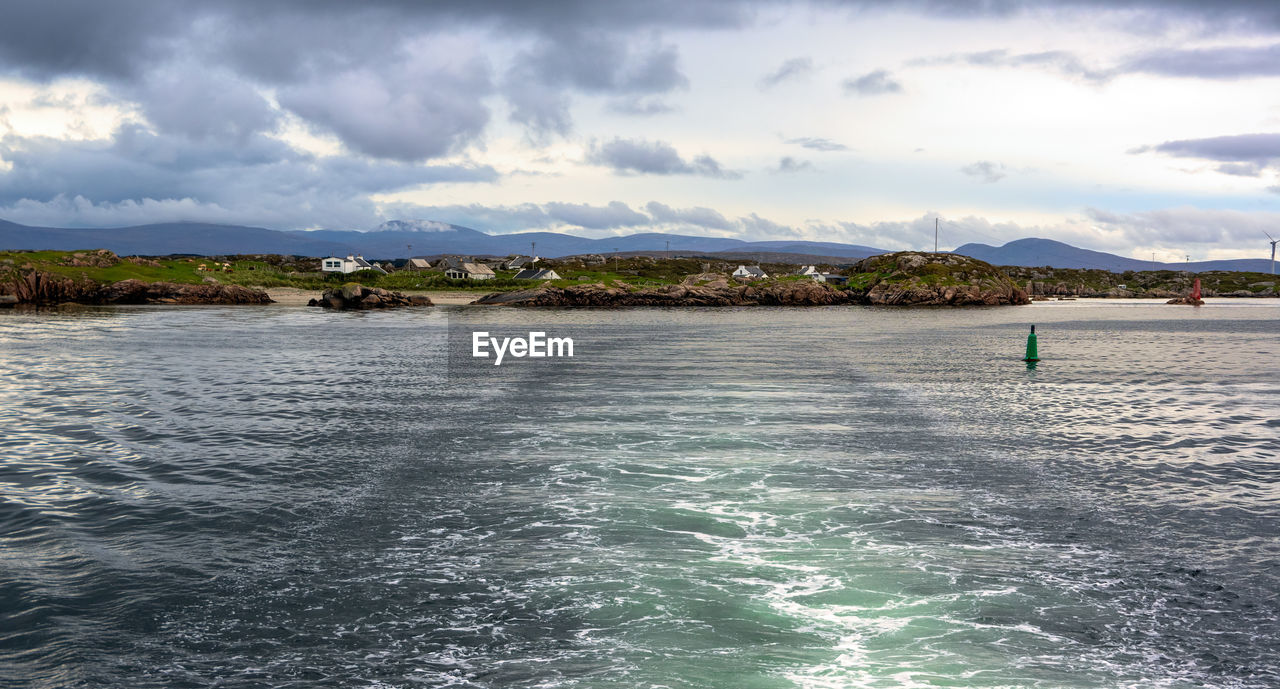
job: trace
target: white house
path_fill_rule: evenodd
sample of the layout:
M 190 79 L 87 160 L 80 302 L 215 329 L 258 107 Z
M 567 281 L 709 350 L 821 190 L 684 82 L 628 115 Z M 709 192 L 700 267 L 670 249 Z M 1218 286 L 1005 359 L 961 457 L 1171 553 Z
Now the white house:
M 766 272 L 762 270 L 759 266 L 747 266 L 741 265 L 732 273 L 733 277 L 744 277 L 754 279 L 766 279 L 769 277 Z
M 488 266 L 481 263 L 464 262 L 456 267 L 450 267 L 445 270 L 446 277 L 453 279 L 486 280 L 495 278 L 497 274 Z
M 812 276 L 820 274 L 815 265 L 804 266 L 803 269 L 796 273 L 796 275 L 801 276 Z
M 387 273 L 383 269 L 366 261 L 362 256 L 356 256 L 348 255 L 347 257 L 341 258 L 330 256 L 322 259 L 321 268 L 323 272 L 335 272 L 347 274 L 361 270 L 371 270 L 383 273 Z
M 526 280 L 554 280 L 563 279 L 553 269 L 544 269 L 528 268 L 516 274 L 513 279 Z

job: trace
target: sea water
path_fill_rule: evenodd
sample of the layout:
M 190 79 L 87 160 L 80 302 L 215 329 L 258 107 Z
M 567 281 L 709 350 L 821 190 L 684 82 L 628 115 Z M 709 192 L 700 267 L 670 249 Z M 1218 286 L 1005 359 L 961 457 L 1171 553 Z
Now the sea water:
M 298 307 L 146 307 L 1 313 L 0 334 L 0 684 L 18 687 L 1099 687 L 1277 687 L 1280 679 L 1280 308 L 1270 301 L 1236 300 L 1194 308 L 1131 302 L 1068 302 L 988 309 L 789 308 L 580 310 L 442 307 L 371 313 L 335 313 Z M 474 331 L 550 334 L 575 340 L 574 357 L 471 365 L 462 349 Z M 1042 362 L 1032 369 L 1020 360 L 1029 324 L 1037 324 Z

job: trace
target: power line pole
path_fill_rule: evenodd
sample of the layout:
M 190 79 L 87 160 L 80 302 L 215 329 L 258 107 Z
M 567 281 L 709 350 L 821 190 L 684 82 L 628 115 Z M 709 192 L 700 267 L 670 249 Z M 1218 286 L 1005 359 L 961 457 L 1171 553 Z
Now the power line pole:
M 670 254 L 670 242 L 668 239 L 666 242 L 666 257 L 669 261 L 671 257 Z
M 939 218 L 935 217 L 935 246 L 934 253 L 938 253 L 938 236 Z
M 532 259 L 536 259 L 536 242 L 531 242 L 531 253 L 530 257 L 532 262 Z

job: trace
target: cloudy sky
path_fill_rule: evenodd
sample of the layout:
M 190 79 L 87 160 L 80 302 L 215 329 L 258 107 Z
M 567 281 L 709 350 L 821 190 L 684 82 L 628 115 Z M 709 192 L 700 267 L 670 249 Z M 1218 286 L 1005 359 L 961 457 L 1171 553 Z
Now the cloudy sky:
M 941 248 L 1037 235 L 1123 255 L 1171 260 L 1267 256 L 1265 231 L 1280 234 L 1280 4 L 1244 0 L 1073 0 L 869 1 L 501 0 L 365 1 L 16 0 L 6 3 L 0 30 L 0 218 L 33 225 L 99 227 L 186 219 L 286 228 L 368 229 L 392 218 L 443 220 L 494 233 L 547 229 L 594 237 L 652 231 L 767 239 L 798 238 L 900 248 L 932 248 L 934 217 L 941 217 Z

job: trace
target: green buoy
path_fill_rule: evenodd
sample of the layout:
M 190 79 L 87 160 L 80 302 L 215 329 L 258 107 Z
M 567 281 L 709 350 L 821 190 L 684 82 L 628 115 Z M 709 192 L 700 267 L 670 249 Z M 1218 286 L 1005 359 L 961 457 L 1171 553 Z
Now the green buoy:
M 1035 325 L 1032 325 L 1027 341 L 1026 350 L 1026 355 L 1023 360 L 1027 362 L 1037 362 L 1040 360 L 1038 356 L 1037 336 L 1035 330 Z

